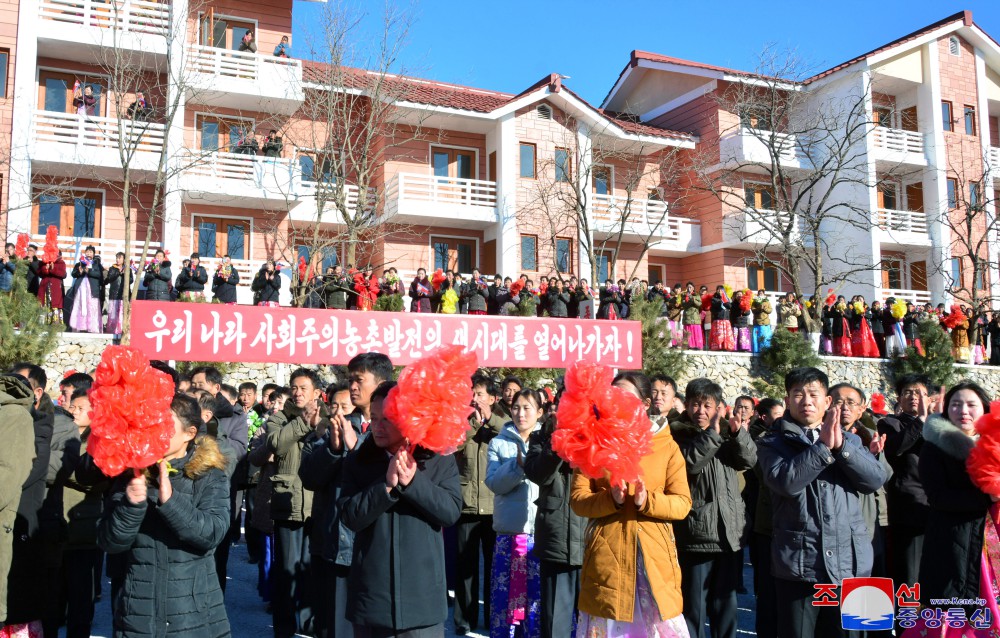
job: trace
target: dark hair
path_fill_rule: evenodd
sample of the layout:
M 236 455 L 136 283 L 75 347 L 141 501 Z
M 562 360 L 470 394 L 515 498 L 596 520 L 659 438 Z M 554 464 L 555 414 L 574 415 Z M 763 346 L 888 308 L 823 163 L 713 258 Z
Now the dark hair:
M 258 388 L 256 384 L 252 382 L 243 382 L 238 386 L 238 390 L 241 394 L 245 390 L 252 390 L 256 393 Z
M 352 358 L 348 363 L 348 372 L 371 373 L 375 379 L 379 383 L 393 380 L 393 366 L 390 358 L 385 354 L 374 352 L 370 352 L 360 354 Z
M 349 391 L 349 385 L 345 383 L 332 383 L 327 386 L 325 393 L 326 401 L 328 403 L 332 402 L 335 395 L 340 392 Z
M 850 390 L 856 392 L 860 397 L 862 402 L 867 401 L 867 394 L 859 388 L 851 384 L 843 382 L 830 387 L 828 390 L 828 394 L 832 394 L 835 390 Z
M 384 400 L 392 389 L 397 385 L 395 381 L 388 380 L 381 383 L 372 393 L 370 400 L 373 404 L 377 400 Z
M 613 380 L 613 385 L 619 381 L 626 381 L 633 385 L 637 391 L 641 400 L 646 401 L 652 401 L 652 386 L 648 377 L 643 373 L 636 371 L 627 371 L 619 373 Z
M 265 383 L 261 389 L 261 398 L 263 399 L 267 397 L 269 393 L 280 387 L 277 383 L 269 382 Z
M 520 378 L 516 376 L 512 375 L 505 377 L 501 383 L 501 390 L 505 389 L 510 383 L 514 383 L 520 388 L 524 388 L 524 383 Z
M 930 393 L 933 386 L 933 382 L 927 375 L 914 373 L 901 376 L 895 380 L 894 390 L 898 398 L 901 396 L 904 389 L 909 386 L 920 385 Z
M 799 367 L 791 370 L 785 377 L 785 389 L 786 393 L 790 392 L 795 386 L 804 386 L 817 381 L 828 393 L 829 385 L 829 378 L 826 373 L 814 367 Z
M 496 385 L 490 377 L 482 374 L 475 374 L 471 379 L 471 387 L 474 388 L 482 386 L 488 394 L 495 397 L 498 393 Z
M 236 387 L 229 384 L 222 384 L 220 387 L 220 391 L 226 395 L 230 400 L 234 400 L 238 399 L 239 392 Z
M 69 386 L 73 387 L 74 392 L 81 390 L 89 390 L 93 384 L 93 379 L 89 374 L 79 373 L 74 373 L 62 379 L 59 384 L 60 389 Z
M 200 411 L 210 411 L 214 417 L 216 411 L 217 403 L 216 399 L 208 390 L 199 391 L 197 400 Z
M 990 413 L 990 400 L 985 390 L 979 385 L 973 382 L 967 381 L 963 381 L 949 389 L 946 393 L 942 404 L 944 416 L 947 420 L 948 407 L 954 395 L 963 390 L 970 390 L 974 392 L 982 402 L 984 409 L 984 413 Z
M 175 413 L 183 425 L 187 428 L 192 428 L 200 429 L 202 425 L 201 414 L 202 409 L 199 401 L 189 396 L 182 394 L 175 394 L 171 402 L 171 411 Z
M 782 402 L 776 399 L 770 398 L 765 398 L 758 403 L 755 408 L 757 415 L 762 416 L 769 414 L 775 407 L 782 406 Z
M 318 390 L 324 388 L 325 386 L 317 371 L 301 367 L 291 373 L 289 380 L 289 384 L 293 383 L 296 379 L 304 377 L 308 378 L 313 386 L 313 388 Z
M 200 259 L 200 254 L 197 252 L 195 252 L 190 255 L 190 259 Z
M 753 398 L 747 395 L 740 395 L 734 400 L 733 405 L 734 409 L 737 404 L 739 404 L 742 400 L 750 403 L 753 408 L 756 405 Z
M 213 385 L 219 385 L 221 386 L 224 380 L 223 376 L 219 370 L 212 366 L 201 366 L 191 371 L 192 378 L 198 374 L 203 374 L 207 382 Z
M 88 251 L 93 251 L 96 255 L 96 249 L 93 245 L 89 245 L 84 248 L 84 253 Z
M 676 395 L 678 389 L 676 381 L 672 377 L 662 374 L 657 374 L 650 377 L 650 383 L 651 385 L 657 382 L 660 382 L 670 386 Z
M 11 366 L 10 370 L 13 374 L 25 369 L 28 373 L 22 376 L 26 378 L 30 383 L 33 390 L 39 388 L 44 391 L 47 386 L 47 376 L 43 368 L 29 362 L 19 362 Z
M 13 243 L 7 242 L 5 246 L 5 248 L 16 248 L 16 245 Z
M 724 403 L 722 387 L 708 378 L 703 377 L 694 379 L 688 383 L 685 389 L 685 401 L 697 401 L 707 399 L 713 399 L 716 403 L 720 404 Z
M 272 403 L 282 396 L 286 398 L 290 398 L 291 394 L 290 389 L 286 387 L 282 386 L 278 386 L 272 391 L 271 398 Z
M 71 402 L 79 398 L 84 398 L 89 396 L 89 392 L 85 389 L 77 389 L 71 394 L 70 401 Z
M 520 398 L 525 398 L 532 401 L 540 409 L 544 407 L 547 401 L 540 391 L 529 388 L 523 388 L 517 392 L 512 399 L 512 405 Z

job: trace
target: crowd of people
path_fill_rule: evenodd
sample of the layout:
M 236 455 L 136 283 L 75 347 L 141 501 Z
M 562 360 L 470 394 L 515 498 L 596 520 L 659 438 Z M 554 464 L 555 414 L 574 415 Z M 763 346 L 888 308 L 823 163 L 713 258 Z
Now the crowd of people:
M 636 482 L 615 484 L 576 472 L 552 449 L 563 386 L 531 388 L 515 377 L 495 378 L 486 369 L 473 376 L 468 434 L 452 456 L 411 447 L 384 406 L 395 376 L 392 361 L 383 354 L 358 354 L 328 385 L 314 369 L 296 368 L 285 385 L 228 381 L 213 367 L 197 367 L 185 376 L 159 361 L 153 364 L 174 380 L 173 435 L 162 461 L 144 471 L 104 477 L 87 452 L 93 410 L 90 400 L 91 374 L 71 371 L 51 388 L 43 368 L 25 361 L 0 378 L 0 518 L 10 532 L 0 538 L 2 636 L 53 636 L 65 624 L 67 638 L 89 636 L 103 572 L 109 578 L 115 636 L 228 636 L 231 632 L 224 602 L 230 546 L 242 539 L 258 572 L 257 591 L 272 615 L 274 635 L 348 638 L 443 636 L 447 622 L 459 636 L 480 629 L 494 638 L 557 638 L 623 636 L 735 637 L 745 555 L 752 563 L 758 637 L 842 635 L 839 606 L 817 605 L 817 593 L 836 597 L 838 584 L 847 577 L 888 576 L 900 587 L 896 631 L 954 626 L 997 628 L 998 494 L 983 493 L 975 484 L 965 461 L 978 444 L 977 427 L 991 406 L 985 390 L 970 382 L 939 389 L 918 374 L 896 379 L 894 407 L 847 381 L 834 384 L 818 368 L 797 368 L 785 377 L 785 400 L 728 397 L 714 380 L 698 377 L 680 391 L 672 378 L 622 371 L 612 383 L 644 403 L 654 435 Z

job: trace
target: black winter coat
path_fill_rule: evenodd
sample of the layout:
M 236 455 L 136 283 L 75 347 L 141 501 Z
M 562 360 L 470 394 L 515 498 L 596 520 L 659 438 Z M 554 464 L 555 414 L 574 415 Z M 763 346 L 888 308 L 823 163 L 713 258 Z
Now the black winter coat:
M 82 280 L 86 277 L 89 281 L 90 293 L 92 298 L 103 299 L 104 275 L 104 271 L 99 257 L 95 257 L 89 269 L 82 261 L 77 263 L 71 274 L 74 281 L 72 288 L 72 294 L 75 296 Z
M 599 304 L 596 317 L 599 319 L 608 319 L 612 305 L 615 309 L 615 316 L 619 315 L 617 306 L 621 303 L 622 299 L 620 293 L 614 291 L 606 287 L 599 290 Z
M 236 287 L 239 282 L 239 273 L 233 266 L 228 277 L 223 277 L 221 269 L 216 272 L 213 279 L 212 291 L 215 299 L 222 303 L 236 303 L 237 299 L 237 291 Z
M 281 278 L 280 274 L 277 270 L 273 271 L 273 277 L 268 280 L 266 271 L 263 267 L 256 275 L 252 283 L 251 288 L 254 293 L 254 299 L 256 304 L 267 302 L 271 302 L 278 303 L 281 285 Z
M 42 263 L 38 257 L 34 257 L 31 261 L 28 262 L 28 269 L 26 275 L 28 283 L 27 286 L 27 291 L 33 295 L 37 296 L 40 285 L 40 279 L 38 271 Z
M 343 470 L 343 490 L 340 503 L 344 525 L 356 532 L 349 581 L 346 618 L 353 623 L 401 632 L 412 628 L 432 626 L 445 622 L 448 616 L 442 529 L 455 523 L 460 516 L 462 501 L 457 465 L 453 457 L 437 455 L 418 449 L 414 454 L 419 468 L 409 485 L 387 492 L 385 479 L 390 458 L 386 451 L 376 446 L 373 438 L 368 437 L 346 461 Z
M 550 316 L 555 317 L 564 318 L 568 316 L 568 306 L 570 302 L 570 295 L 566 292 L 559 292 L 554 288 L 547 291 L 548 305 L 548 311 Z
M 98 545 L 110 555 L 123 554 L 127 555 L 127 570 L 115 607 L 114 629 L 116 638 L 150 637 L 221 638 L 231 633 L 215 566 L 214 551 L 227 535 L 230 526 L 229 483 L 224 471 L 226 462 L 217 444 L 208 437 L 201 439 L 186 456 L 170 463 L 179 472 L 171 475 L 172 497 L 161 505 L 156 479 L 148 480 L 146 503 L 132 505 L 125 496 L 125 488 L 132 475 L 129 471 L 116 481 L 109 507 L 104 514 L 98 527 Z
M 123 270 L 115 266 L 113 266 L 105 270 L 106 283 L 108 287 L 108 292 L 107 299 L 110 301 L 122 301 L 124 297 L 124 283 L 125 283 Z M 132 285 L 135 285 L 135 275 L 133 274 L 131 278 Z
M 176 288 L 179 293 L 190 292 L 203 292 L 208 279 L 207 270 L 199 264 L 196 268 L 183 268 L 177 278 L 176 283 Z
M 172 277 L 171 268 L 171 263 L 168 261 L 164 261 L 159 264 L 159 269 L 149 268 L 144 272 L 143 282 L 146 287 L 146 294 L 145 299 L 149 300 L 164 301 L 171 301 L 170 290 Z
M 901 413 L 881 419 L 877 425 L 878 432 L 886 436 L 884 451 L 886 458 L 893 470 L 893 475 L 886 484 L 887 510 L 890 526 L 900 525 L 919 528 L 925 527 L 929 513 L 927 497 L 920 477 L 919 461 L 924 444 L 922 433 L 924 425 L 920 418 Z
M 731 302 L 723 301 L 722 297 L 718 295 L 714 295 L 711 301 L 710 312 L 712 321 L 730 321 L 730 316 Z
M 986 518 L 991 505 L 991 499 L 973 484 L 966 470 L 966 458 L 975 445 L 974 440 L 940 416 L 932 416 L 924 425 L 923 434 L 925 441 L 920 454 L 919 469 L 930 510 L 925 530 L 924 547 L 919 573 L 922 603 L 929 604 L 929 599 L 954 597 L 970 599 L 978 598 L 980 590 L 980 567 Z
M 528 444 L 529 448 L 524 460 L 524 473 L 528 479 L 539 486 L 533 552 L 540 560 L 576 567 L 582 566 L 584 541 L 588 520 L 579 516 L 571 510 L 569 502 L 571 493 L 573 469 L 551 449 L 551 435 L 554 424 L 546 423 L 541 430 L 531 433 Z

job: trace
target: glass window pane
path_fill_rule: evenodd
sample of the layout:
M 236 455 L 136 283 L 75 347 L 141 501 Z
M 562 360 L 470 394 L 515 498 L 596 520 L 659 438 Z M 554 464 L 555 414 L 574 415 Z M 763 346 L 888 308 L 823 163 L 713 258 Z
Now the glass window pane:
M 458 244 L 457 249 L 457 262 L 456 269 L 461 273 L 470 273 L 472 269 L 472 247 L 467 244 Z
M 457 154 L 456 158 L 457 176 L 462 179 L 472 179 L 473 173 L 472 167 L 473 163 L 472 159 L 472 155 L 466 154 Z
M 296 273 L 297 271 L 298 264 L 303 258 L 308 264 L 310 252 L 308 247 L 304 245 L 298 245 L 296 248 L 297 252 L 296 261 Z
M 228 140 L 228 152 L 233 153 L 237 152 L 241 140 L 247 137 L 247 129 L 238 125 L 236 126 L 230 126 Z
M 570 243 L 568 239 L 557 239 L 556 256 L 557 269 L 561 272 L 570 272 Z
M 537 238 L 533 236 L 521 236 L 521 270 L 528 271 L 537 271 Z
M 957 181 L 950 178 L 946 180 L 947 188 L 947 196 L 949 208 L 955 208 L 958 206 L 957 195 Z
M 433 173 L 435 177 L 449 177 L 449 157 L 447 152 L 434 151 L 432 159 Z
M 975 135 L 975 111 L 974 107 L 966 106 L 964 111 L 965 119 L 965 124 L 966 134 L 971 135 Z
M 327 268 L 335 266 L 338 262 L 338 258 L 336 250 L 332 248 L 327 248 L 323 253 L 322 265 L 324 272 Z
M 756 190 L 753 185 L 745 185 L 744 189 L 745 191 L 745 204 L 747 208 L 756 208 Z
M 763 188 L 760 192 L 761 205 L 762 209 L 767 210 L 773 210 L 774 206 L 773 195 L 769 189 Z
M 245 247 L 245 231 L 243 225 L 229 225 L 227 228 L 227 255 L 232 259 L 238 259 L 242 260 L 247 258 Z
M 598 256 L 598 282 L 605 282 L 609 277 L 610 259 L 607 254 L 602 254 Z
M 96 200 L 84 198 L 74 198 L 74 205 L 73 237 L 96 237 L 95 221 Z
M 569 155 L 567 150 L 563 149 L 555 149 L 555 178 L 557 182 L 570 182 L 570 176 Z
M 93 108 L 93 115 L 98 116 L 104 115 L 101 111 L 102 101 L 102 93 L 103 89 L 101 85 L 89 81 L 86 85 L 91 87 L 95 101 Z
M 58 112 L 69 112 L 69 103 L 67 97 L 69 88 L 65 80 L 58 78 L 45 78 L 45 87 L 44 110 Z
M 298 160 L 301 174 L 301 179 L 304 181 L 315 181 L 315 162 L 314 158 L 308 155 L 303 154 L 298 156 Z
M 334 169 L 334 163 L 330 157 L 327 156 L 322 158 L 322 167 L 321 180 L 325 183 L 333 184 L 336 183 L 336 177 Z
M 448 262 L 449 244 L 445 242 L 434 242 L 434 269 L 439 269 L 447 270 L 450 268 Z
M 943 129 L 946 131 L 953 131 L 952 112 L 951 103 L 947 102 L 942 102 L 942 117 Z
M 607 169 L 595 169 L 594 174 L 594 192 L 599 195 L 610 195 L 610 171 Z
M 201 150 L 214 151 L 219 149 L 219 126 L 218 122 L 208 121 L 201 121 Z
M 223 20 L 216 20 L 213 26 L 213 45 L 217 48 L 226 48 L 226 36 L 228 27 L 228 23 Z
M 952 283 L 952 287 L 956 288 L 960 288 L 962 285 L 961 261 L 958 257 L 951 260 L 951 267 L 952 271 L 951 275 Z
M 61 223 L 61 205 L 58 197 L 50 195 L 41 195 L 39 202 L 39 210 L 37 234 L 45 234 L 49 226 L 55 226 L 60 229 L 60 234 L 62 234 Z
M 520 177 L 525 178 L 535 178 L 535 146 L 528 144 L 520 144 Z
M 9 58 L 9 53 L 3 50 L 0 54 L 0 98 L 7 98 L 7 74 Z
M 200 222 L 198 226 L 198 252 L 202 258 L 216 258 L 216 224 L 211 222 Z
M 766 268 L 764 271 L 764 289 L 768 291 L 779 291 L 778 282 L 778 274 L 776 269 L 772 268 Z
M 759 290 L 759 282 L 758 277 L 759 271 L 757 265 L 749 265 L 746 267 L 748 286 L 751 290 Z

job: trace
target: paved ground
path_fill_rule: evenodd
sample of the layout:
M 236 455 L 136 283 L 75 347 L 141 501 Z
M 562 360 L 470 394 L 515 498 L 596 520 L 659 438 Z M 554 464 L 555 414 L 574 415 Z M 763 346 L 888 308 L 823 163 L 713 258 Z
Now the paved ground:
M 247 562 L 246 546 L 242 543 L 231 548 L 226 596 L 226 606 L 234 638 L 267 638 L 272 635 L 271 618 L 256 592 L 257 567 Z M 754 599 L 752 595 L 752 572 L 748 562 L 744 568 L 744 580 L 750 593 L 739 596 L 738 634 L 743 635 L 754 635 Z M 112 638 L 111 613 L 109 599 L 110 584 L 105 580 L 102 599 L 96 609 L 92 635 L 99 638 Z M 454 638 L 453 627 L 449 622 L 446 626 L 446 638 Z M 483 633 L 469 633 L 473 638 L 484 638 Z M 66 635 L 63 629 L 59 637 Z

